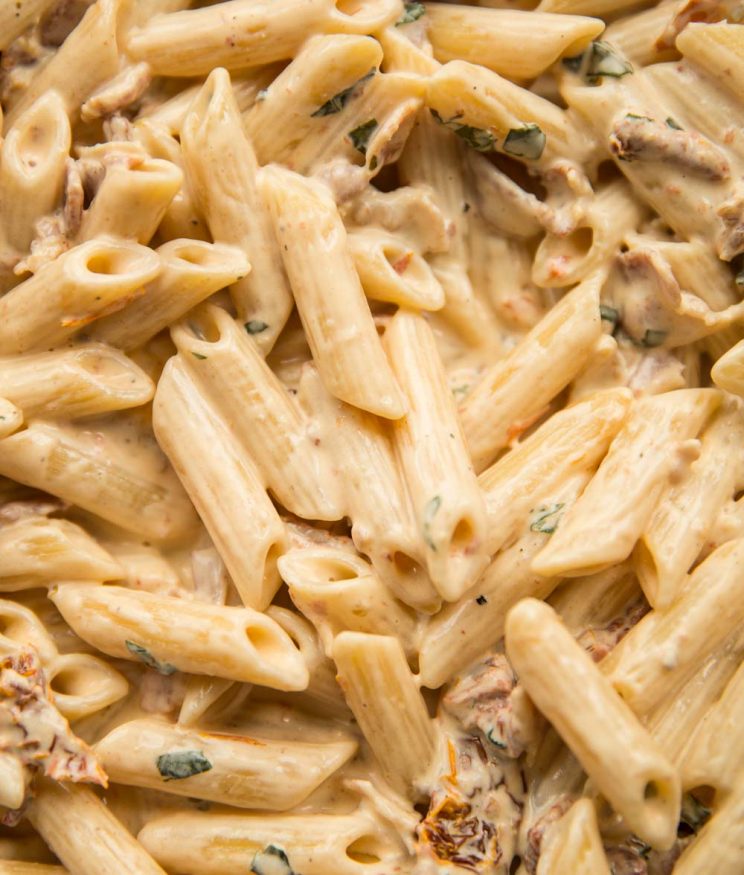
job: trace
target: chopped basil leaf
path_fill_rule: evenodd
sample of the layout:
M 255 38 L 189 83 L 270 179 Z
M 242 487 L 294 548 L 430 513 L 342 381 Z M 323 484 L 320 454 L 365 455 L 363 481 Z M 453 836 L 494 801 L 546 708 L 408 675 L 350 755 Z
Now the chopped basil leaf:
M 125 645 L 129 651 L 146 665 L 164 675 L 173 675 L 178 669 L 171 664 L 166 662 L 161 662 L 154 657 L 146 648 L 130 640 L 125 640 Z
M 478 605 L 484 605 L 488 603 L 488 600 L 486 596 L 481 594 L 475 600 Z
M 468 125 L 460 124 L 459 120 L 463 115 L 458 114 L 447 120 L 443 119 L 435 109 L 429 109 L 436 121 L 451 130 L 458 136 L 463 139 L 466 143 L 477 151 L 483 152 L 492 151 L 496 142 L 495 137 L 488 131 L 484 130 Z
M 377 70 L 373 67 L 370 71 L 346 89 L 342 90 L 332 97 L 311 114 L 311 117 L 322 117 L 340 112 L 346 105 L 356 89 L 369 79 L 374 76 Z
M 591 81 L 601 76 L 620 78 L 633 72 L 633 67 L 628 61 L 616 53 L 615 49 L 606 42 L 598 40 L 591 43 L 586 71 L 586 75 Z
M 441 496 L 437 495 L 428 501 L 424 510 L 423 525 L 423 536 L 426 543 L 434 552 L 438 549 L 433 541 L 430 530 L 431 524 L 441 506 L 442 501 Z
M 654 120 L 650 117 L 632 113 L 626 113 L 626 118 L 630 119 L 646 121 L 653 122 Z
M 464 397 L 469 392 L 470 386 L 469 384 L 463 384 L 452 389 L 453 395 L 458 396 Z
M 353 129 L 348 135 L 354 148 L 363 155 L 365 155 L 371 135 L 378 126 L 377 120 L 373 118 Z
M 371 158 L 371 160 L 369 166 L 370 170 L 373 171 L 377 168 L 378 164 L 378 159 L 376 155 Z
M 251 320 L 243 324 L 248 334 L 253 335 L 261 333 L 269 328 L 268 324 L 260 320 Z
M 554 533 L 558 526 L 561 516 L 560 512 L 564 507 L 564 503 L 554 503 L 554 504 L 537 508 L 535 518 L 530 526 L 530 531 L 548 534 Z
M 163 754 L 157 757 L 156 763 L 159 772 L 166 781 L 183 779 L 211 770 L 212 766 L 211 762 L 207 759 L 202 751 L 194 750 L 189 750 Z
M 678 131 L 685 130 L 671 117 L 667 117 L 665 120 L 666 125 L 671 128 L 675 130 L 680 130 Z
M 611 323 L 613 331 L 619 320 L 619 312 L 614 308 L 607 305 L 600 305 L 599 309 L 601 320 Z
M 510 130 L 503 144 L 503 151 L 512 156 L 535 160 L 540 158 L 546 145 L 546 136 L 537 124 L 531 123 L 519 128 Z
M 641 344 L 645 347 L 652 348 L 657 347 L 662 345 L 666 339 L 668 332 L 661 330 L 647 329 L 642 339 Z
M 395 26 L 398 27 L 415 21 L 422 17 L 426 12 L 424 5 L 420 2 L 404 2 L 404 14 L 395 22 Z
M 207 358 L 208 357 L 204 355 L 196 352 L 192 352 L 192 355 L 197 359 L 202 360 L 206 360 Z
M 270 844 L 262 851 L 256 852 L 252 860 L 250 872 L 256 875 L 296 875 L 291 866 L 287 855 L 281 847 Z

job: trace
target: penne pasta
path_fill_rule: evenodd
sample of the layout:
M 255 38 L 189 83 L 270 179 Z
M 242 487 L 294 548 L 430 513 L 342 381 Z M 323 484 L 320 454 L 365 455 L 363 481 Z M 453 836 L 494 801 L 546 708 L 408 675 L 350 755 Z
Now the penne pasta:
M 171 673 L 176 669 L 197 674 L 209 674 L 234 680 L 261 683 L 281 690 L 301 690 L 307 686 L 308 674 L 306 666 L 291 640 L 277 624 L 266 616 L 249 608 L 222 607 L 113 586 L 63 583 L 50 592 L 50 597 L 68 623 L 78 635 L 104 653 L 137 662 L 155 662 L 162 673 Z M 173 616 L 180 617 L 180 623 L 172 623 Z
M 534 599 L 525 599 L 512 608 L 506 621 L 506 646 L 508 656 L 528 694 L 557 730 L 597 786 L 636 834 L 661 850 L 669 848 L 675 840 L 680 807 L 680 781 L 675 769 L 630 710 L 548 606 Z M 548 679 L 545 666 L 557 664 L 562 668 Z

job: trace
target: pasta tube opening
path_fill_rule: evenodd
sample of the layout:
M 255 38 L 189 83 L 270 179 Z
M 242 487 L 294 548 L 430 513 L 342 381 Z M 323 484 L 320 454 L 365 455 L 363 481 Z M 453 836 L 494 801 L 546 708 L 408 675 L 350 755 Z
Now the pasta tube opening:
M 49 686 L 53 693 L 55 704 L 61 713 L 69 720 L 76 720 L 97 712 L 126 696 L 129 686 L 125 678 L 111 666 L 102 660 L 87 654 L 74 653 L 61 655 L 54 659 L 47 670 Z

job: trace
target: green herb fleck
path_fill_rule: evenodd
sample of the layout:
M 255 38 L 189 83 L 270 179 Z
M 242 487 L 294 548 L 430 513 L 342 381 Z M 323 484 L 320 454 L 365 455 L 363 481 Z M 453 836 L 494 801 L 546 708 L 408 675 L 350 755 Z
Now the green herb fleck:
M 738 288 L 744 288 L 744 270 L 740 270 L 736 275 L 734 281 Z
M 287 855 L 283 849 L 270 843 L 263 851 L 256 852 L 252 860 L 250 872 L 256 875 L 296 875 L 291 866 Z
M 208 356 L 195 352 L 192 351 L 192 354 L 196 359 L 201 360 L 206 360 Z
M 668 127 L 679 131 L 684 130 L 675 120 L 675 119 L 671 117 L 666 117 L 665 122 Z
M 261 320 L 251 320 L 243 324 L 248 334 L 253 335 L 259 334 L 268 329 L 269 325 Z
M 378 159 L 376 155 L 372 157 L 370 161 L 369 168 L 372 171 L 376 170 L 376 169 L 378 165 Z
M 470 389 L 470 384 L 464 384 L 451 389 L 454 396 L 461 398 L 467 395 Z
M 478 605 L 482 606 L 488 603 L 488 600 L 486 596 L 481 594 L 475 600 Z
M 508 154 L 530 160 L 536 160 L 540 158 L 546 145 L 546 136 L 537 124 L 531 123 L 519 128 L 510 130 L 504 142 L 503 151 Z
M 256 98 L 256 102 L 262 102 L 267 98 L 268 94 L 268 89 L 262 89 L 257 92 Z
M 554 503 L 554 504 L 537 508 L 535 517 L 530 526 L 530 531 L 548 534 L 554 533 L 558 526 L 561 516 L 560 512 L 564 507 L 564 503 Z
M 173 675 L 178 669 L 171 664 L 166 662 L 161 662 L 157 659 L 144 647 L 130 640 L 125 640 L 125 645 L 129 651 L 146 665 L 164 675 Z
M 404 14 L 395 22 L 395 26 L 398 27 L 415 21 L 422 17 L 426 12 L 424 5 L 420 2 L 404 2 Z
M 426 504 L 423 517 L 423 536 L 426 543 L 432 550 L 436 552 L 437 548 L 432 538 L 430 528 L 433 521 L 442 504 L 441 496 L 436 495 Z
M 163 754 L 157 757 L 156 763 L 159 772 L 166 781 L 183 779 L 211 770 L 212 766 L 211 762 L 207 759 L 202 751 L 194 750 L 187 750 Z
M 633 72 L 633 67 L 628 61 L 618 54 L 612 46 L 606 42 L 598 40 L 591 43 L 586 71 L 586 76 L 589 81 L 595 81 L 597 77 L 604 76 L 620 78 Z
M 447 120 L 443 119 L 436 110 L 430 108 L 430 112 L 437 122 L 451 130 L 458 136 L 463 139 L 466 143 L 477 151 L 482 152 L 492 151 L 496 143 L 495 137 L 488 131 L 484 130 L 468 125 L 460 124 L 458 120 L 462 118 L 462 114 L 457 114 Z
M 373 118 L 353 129 L 348 135 L 354 148 L 359 152 L 365 156 L 367 147 L 372 134 L 378 126 L 377 120 Z
M 613 331 L 619 321 L 619 314 L 618 310 L 610 306 L 601 304 L 599 309 L 601 320 L 610 323 Z
M 369 79 L 374 76 L 377 70 L 373 67 L 370 71 L 346 89 L 342 90 L 332 97 L 311 114 L 311 117 L 323 117 L 340 112 L 346 105 L 356 90 L 358 88 Z
M 653 119 L 650 117 L 632 113 L 626 113 L 626 118 L 629 119 L 645 121 L 653 122 Z
M 667 338 L 668 332 L 661 330 L 647 329 L 641 341 L 641 345 L 648 348 L 652 348 L 661 346 Z
M 644 859 L 648 859 L 650 853 L 652 849 L 651 846 L 633 834 L 628 841 L 628 843 L 637 854 Z

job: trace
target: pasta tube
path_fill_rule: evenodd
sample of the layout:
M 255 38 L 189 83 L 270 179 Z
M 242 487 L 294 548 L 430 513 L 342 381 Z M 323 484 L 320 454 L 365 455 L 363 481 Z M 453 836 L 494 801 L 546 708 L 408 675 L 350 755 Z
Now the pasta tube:
M 341 219 L 326 187 L 276 166 L 262 170 L 263 190 L 270 208 L 284 261 L 307 337 L 324 384 L 332 394 L 346 402 L 383 417 L 397 419 L 405 413 L 405 401 L 383 352 L 361 285 L 345 245 L 346 236 Z
M 183 154 L 189 181 L 214 239 L 238 247 L 251 259 L 252 271 L 231 286 L 230 292 L 240 320 L 255 327 L 254 339 L 264 352 L 268 352 L 285 324 L 294 304 L 269 215 L 257 186 L 256 177 L 258 165 L 251 141 L 245 133 L 229 75 L 225 70 L 215 70 L 210 75 L 186 115 L 181 132 Z
M 350 738 L 318 743 L 253 738 L 248 736 L 199 731 L 152 720 L 135 720 L 118 726 L 96 744 L 94 750 L 111 781 L 189 797 L 196 797 L 242 808 L 254 808 L 273 811 L 283 811 L 298 805 L 355 754 L 357 743 Z
M 533 599 L 525 599 L 511 609 L 506 622 L 506 646 L 508 657 L 530 697 L 555 727 L 598 788 L 637 835 L 662 850 L 670 848 L 676 838 L 681 795 L 679 778 L 673 766 L 593 662 L 562 624 L 550 606 Z M 560 671 L 551 671 L 550 666 L 560 665 Z
M 177 239 L 164 244 L 156 250 L 162 264 L 160 274 L 145 289 L 144 294 L 131 301 L 124 309 L 96 321 L 87 334 L 93 338 L 129 350 L 141 345 L 214 293 L 250 271 L 251 267 L 244 254 L 234 247 L 188 239 Z
M 0 220 L 6 241 L 20 253 L 27 253 L 34 235 L 35 222 L 55 209 L 61 200 L 64 181 L 71 143 L 71 129 L 63 101 L 56 91 L 50 91 L 39 98 L 14 124 L 5 138 L 0 156 L 0 185 L 3 195 L 0 205 Z
M 137 244 L 110 240 L 94 240 L 75 247 L 44 266 L 32 277 L 14 288 L 0 300 L 0 348 L 6 355 L 48 348 L 62 343 L 87 324 L 105 314 L 121 308 L 158 274 L 160 266 L 157 256 L 150 250 Z M 44 308 L 38 305 L 40 294 L 45 302 Z
M 652 709 L 673 696 L 686 681 L 704 656 L 715 651 L 741 622 L 744 615 L 744 601 L 738 595 L 744 540 L 739 538 L 723 544 L 698 566 L 684 584 L 679 599 L 665 611 L 655 610 L 642 619 L 620 642 L 602 663 L 603 671 L 633 710 L 640 715 L 647 715 Z
M 382 866 L 394 867 L 402 856 L 400 849 L 382 830 L 380 824 L 368 814 L 360 812 L 342 815 L 318 815 L 302 814 L 275 816 L 242 814 L 194 813 L 175 814 L 150 821 L 137 837 L 156 859 L 173 871 L 192 869 L 198 875 L 229 875 L 251 866 L 256 854 L 273 845 L 284 850 L 293 868 L 305 875 L 363 875 L 370 870 L 370 859 L 379 860 Z
M 599 294 L 603 281 L 602 274 L 595 274 L 566 294 L 506 357 L 489 367 L 460 408 L 462 425 L 476 472 L 481 472 L 510 441 L 523 428 L 577 375 L 589 359 L 601 334 Z
M 191 314 L 186 321 L 173 327 L 171 333 L 184 365 L 195 377 L 205 394 L 249 454 L 268 487 L 287 510 L 307 519 L 334 520 L 342 517 L 340 489 L 328 455 L 299 409 L 280 381 L 264 362 L 249 332 L 251 323 L 241 326 L 220 308 L 208 305 Z
M 264 610 L 271 601 L 280 583 L 276 567 L 277 558 L 285 549 L 286 536 L 282 522 L 267 495 L 258 473 L 228 429 L 219 421 L 182 361 L 179 357 L 169 360 L 159 382 L 153 409 L 153 426 L 159 442 L 185 487 L 230 573 L 245 605 Z
M 0 358 L 0 395 L 18 405 L 27 417 L 42 415 L 65 417 L 71 419 L 139 406 L 151 400 L 154 394 L 154 384 L 144 371 L 131 360 L 114 348 L 100 343 L 88 343 L 54 351 Z
M 0 590 L 6 592 L 22 589 L 37 587 L 55 579 L 68 579 L 102 581 L 121 578 L 123 571 L 122 567 L 92 538 L 81 528 L 66 520 L 39 517 L 21 520 L 0 529 Z
M 741 811 L 744 807 L 744 795 L 739 785 L 729 798 L 723 801 L 720 807 L 703 827 L 701 831 L 675 863 L 675 875 L 695 875 L 706 870 L 722 875 L 736 875 L 741 863 L 741 856 L 744 845 L 744 822 Z
M 721 397 L 715 390 L 689 389 L 643 398 L 636 402 L 623 428 L 616 437 L 593 479 L 574 507 L 566 515 L 556 535 L 533 562 L 534 570 L 541 574 L 577 576 L 593 573 L 628 558 L 647 524 L 664 488 L 675 473 L 675 465 L 683 470 L 697 455 L 697 444 L 689 445 L 710 415 L 721 404 Z M 606 499 L 607 494 L 617 495 L 616 500 L 609 504 Z M 629 481 L 627 475 L 631 465 L 635 476 Z
M 435 58 L 442 62 L 461 60 L 486 67 L 511 79 L 531 79 L 543 72 L 561 56 L 579 55 L 604 28 L 601 20 L 568 15 L 555 15 L 511 9 L 496 9 L 465 7 L 447 3 L 430 3 L 426 3 L 427 34 L 433 48 Z
M 50 597 L 68 623 L 81 638 L 108 655 L 140 662 L 147 658 L 158 663 L 160 672 L 176 669 L 197 674 L 208 674 L 235 680 L 258 683 L 282 690 L 302 690 L 308 685 L 308 672 L 304 661 L 287 634 L 270 618 L 249 608 L 222 607 L 113 586 L 64 583 L 50 591 Z
M 337 8 L 336 0 L 284 0 L 279 7 L 270 0 L 229 0 L 227 5 L 190 10 L 157 17 L 129 34 L 127 49 L 133 58 L 146 60 L 158 75 L 181 76 L 207 75 L 215 67 L 238 69 L 265 64 L 293 57 L 308 35 L 326 29 L 335 32 L 370 33 L 383 27 L 398 17 L 401 8 L 398 0 L 373 0 L 357 4 L 347 12 Z
M 592 474 L 625 421 L 631 402 L 631 393 L 624 388 L 596 393 L 588 399 L 556 413 L 531 435 L 511 450 L 479 476 L 478 482 L 485 496 L 488 524 L 488 553 L 493 554 L 517 534 L 541 493 L 548 492 L 578 472 Z
M 408 666 L 400 643 L 393 637 L 346 631 L 336 636 L 333 647 L 333 657 L 338 670 L 338 678 L 350 708 L 376 757 L 386 780 L 400 792 L 416 795 L 418 781 L 424 777 L 436 753 L 437 735 L 424 701 Z
M 331 654 L 334 636 L 345 630 L 398 637 L 409 659 L 414 655 L 416 638 L 416 619 L 414 613 L 399 603 L 388 591 L 376 575 L 372 567 L 362 557 L 330 548 L 310 548 L 292 551 L 280 558 L 279 569 L 283 579 L 287 582 L 292 600 L 305 617 L 311 620 L 317 630 L 327 654 Z
M 468 455 L 453 400 L 431 329 L 421 316 L 400 310 L 389 324 L 385 334 L 385 344 L 397 378 L 407 397 L 408 414 L 393 425 L 393 444 L 406 480 L 426 548 L 426 562 L 431 581 L 446 601 L 456 600 L 477 578 L 487 563 L 485 506 Z
M 114 875 L 167 875 L 152 858 L 108 808 L 90 789 L 79 785 L 62 784 L 50 779 L 44 779 L 38 782 L 27 816 L 35 828 L 72 875 L 99 875 L 104 872 Z
M 605 855 L 593 802 L 588 799 L 581 799 L 576 801 L 557 823 L 548 830 L 541 845 L 536 875 L 611 875 L 609 864 Z
M 163 455 L 154 451 L 145 466 L 127 450 L 129 445 L 119 446 L 102 432 L 96 435 L 79 428 L 63 427 L 50 423 L 34 422 L 26 429 L 4 439 L 0 445 L 0 473 L 22 483 L 49 492 L 129 531 L 161 540 L 183 537 L 193 530 L 196 519 L 192 508 L 171 469 L 163 466 Z

